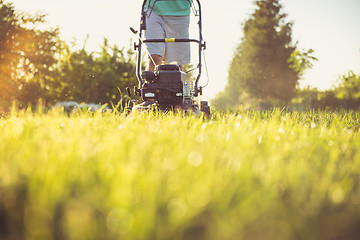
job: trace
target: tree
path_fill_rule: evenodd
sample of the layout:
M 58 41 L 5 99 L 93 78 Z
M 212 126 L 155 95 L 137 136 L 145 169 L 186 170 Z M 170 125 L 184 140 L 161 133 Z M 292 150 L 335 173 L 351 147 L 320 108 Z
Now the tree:
M 14 100 L 18 100 L 26 102 L 36 99 L 41 96 L 41 92 L 44 87 L 44 81 L 55 61 L 55 55 L 59 48 L 58 29 L 43 31 L 37 30 L 36 27 L 44 21 L 45 15 L 38 14 L 34 16 L 22 14 L 16 14 L 13 5 L 0 0 L 0 104 L 3 106 Z
M 292 38 L 291 34 L 292 28 L 292 22 L 285 22 L 286 14 L 281 13 L 281 6 L 278 0 L 259 0 L 255 2 L 257 9 L 245 23 L 243 27 L 244 36 L 235 53 L 229 69 L 228 85 L 225 89 L 225 93 L 233 99 L 237 104 L 241 103 L 242 96 L 247 95 L 251 98 L 256 99 L 274 99 L 286 103 L 295 96 L 299 78 L 300 78 L 305 68 L 311 67 L 310 61 L 312 50 L 302 53 L 296 49 L 296 44 L 292 44 Z

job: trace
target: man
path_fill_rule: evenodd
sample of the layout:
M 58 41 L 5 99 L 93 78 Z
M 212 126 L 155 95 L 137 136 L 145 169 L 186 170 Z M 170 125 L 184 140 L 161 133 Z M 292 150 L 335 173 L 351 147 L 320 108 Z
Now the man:
M 155 2 L 155 0 L 148 0 L 145 6 L 147 13 L 145 37 L 147 39 L 181 38 L 189 39 L 189 28 L 191 4 L 192 0 L 159 0 Z M 173 63 L 178 64 L 182 69 L 182 65 L 190 63 L 190 43 L 186 42 L 187 43 L 147 43 L 147 48 L 153 60 L 153 62 L 150 58 L 146 71 L 154 71 L 156 65 L 159 65 L 164 62 L 167 63 Z

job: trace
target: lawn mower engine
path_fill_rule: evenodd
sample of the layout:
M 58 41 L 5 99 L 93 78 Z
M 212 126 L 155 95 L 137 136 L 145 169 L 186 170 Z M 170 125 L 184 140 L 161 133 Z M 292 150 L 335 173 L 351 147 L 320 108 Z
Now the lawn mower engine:
M 141 77 L 144 83 L 140 89 L 136 88 L 134 89 L 135 94 L 140 95 L 144 102 L 140 104 L 136 104 L 134 101 L 130 102 L 129 107 L 133 110 L 140 110 L 157 109 L 163 111 L 181 110 L 197 112 L 203 112 L 206 114 L 210 114 L 210 109 L 206 101 L 201 101 L 200 106 L 194 99 L 194 82 L 186 77 L 188 75 L 181 71 L 178 65 L 169 64 L 165 65 L 158 65 L 155 72 L 149 71 L 144 71 L 141 73 Z
M 186 74 L 181 71 L 177 65 L 159 65 L 155 73 L 150 71 L 146 71 L 142 72 L 142 77 L 145 83 L 144 84 L 141 91 L 141 96 L 144 101 L 157 101 L 161 105 L 167 105 L 172 106 L 181 105 L 183 102 L 183 86 L 185 86 L 186 78 Z

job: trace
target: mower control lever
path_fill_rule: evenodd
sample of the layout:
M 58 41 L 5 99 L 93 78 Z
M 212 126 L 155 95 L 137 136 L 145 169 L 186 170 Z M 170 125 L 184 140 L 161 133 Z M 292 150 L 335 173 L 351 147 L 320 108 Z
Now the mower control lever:
M 131 91 L 129 87 L 126 87 L 126 90 L 129 97 L 131 98 Z
M 130 28 L 130 29 L 133 34 L 137 34 L 138 32 L 138 31 L 131 27 Z

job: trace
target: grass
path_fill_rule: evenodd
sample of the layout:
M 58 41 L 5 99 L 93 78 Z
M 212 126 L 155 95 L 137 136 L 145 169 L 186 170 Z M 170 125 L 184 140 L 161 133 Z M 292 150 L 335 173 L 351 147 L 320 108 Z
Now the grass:
M 69 115 L 54 110 L 50 113 L 15 111 L 0 120 L 0 239 L 194 239 L 356 239 L 360 232 L 360 191 L 359 187 L 360 151 L 360 112 L 327 111 L 290 112 L 278 110 L 270 111 L 246 111 L 235 114 L 214 114 L 212 118 L 205 120 L 196 116 L 144 114 L 126 116 L 107 113 L 80 113 Z

